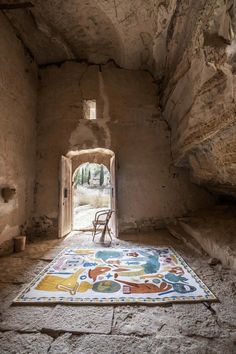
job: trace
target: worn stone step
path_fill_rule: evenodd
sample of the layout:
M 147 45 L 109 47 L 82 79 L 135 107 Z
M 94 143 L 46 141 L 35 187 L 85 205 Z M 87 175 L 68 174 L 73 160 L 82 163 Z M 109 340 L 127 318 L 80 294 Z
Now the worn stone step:
M 236 270 L 236 242 L 232 239 L 232 235 L 225 229 L 222 229 L 219 235 L 219 230 L 214 228 L 214 226 L 209 223 L 208 229 L 202 227 L 202 220 L 195 218 L 182 218 L 179 220 L 179 224 L 186 234 L 200 244 L 204 250 L 208 254 L 213 258 L 219 259 L 223 266 Z
M 176 238 L 183 241 L 187 246 L 196 252 L 201 255 L 206 254 L 206 253 L 199 243 L 188 233 L 186 232 L 178 220 L 176 220 L 175 223 L 168 224 L 167 227 L 167 228 L 172 235 Z

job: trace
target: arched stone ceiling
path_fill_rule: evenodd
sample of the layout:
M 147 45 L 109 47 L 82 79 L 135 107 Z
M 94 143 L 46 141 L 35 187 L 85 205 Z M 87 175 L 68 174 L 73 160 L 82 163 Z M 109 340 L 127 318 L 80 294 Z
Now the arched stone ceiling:
M 96 63 L 104 62 L 113 57 L 120 61 L 122 50 L 119 35 L 112 22 L 103 10 L 92 0 L 48 0 L 36 1 L 32 1 L 35 7 L 24 10 L 16 10 L 6 11 L 8 17 L 13 25 L 19 33 L 22 39 L 40 65 L 74 59 L 87 60 Z
M 176 0 L 57 0 L 31 0 L 34 6 L 28 9 L 6 10 L 5 13 L 15 28 L 22 40 L 34 56 L 37 63 L 41 65 L 73 59 L 86 60 L 95 63 L 104 63 L 109 60 L 113 60 L 122 67 L 132 69 L 147 69 L 155 72 L 165 64 L 166 50 L 166 39 L 168 28 L 176 7 Z
M 102 64 L 112 59 L 121 67 L 131 69 L 146 69 L 153 73 L 157 78 L 162 78 L 164 71 L 173 73 L 182 57 L 186 48 L 192 44 L 194 37 L 199 37 L 199 33 L 212 19 L 212 14 L 217 18 L 219 10 L 213 12 L 226 6 L 228 12 L 234 12 L 235 0 L 89 0 L 31 0 L 33 6 L 26 9 L 4 10 L 19 36 L 30 51 L 39 65 L 44 65 L 73 59 L 86 60 L 91 63 Z M 25 0 L 6 0 L 7 3 L 23 3 Z M 212 39 L 218 30 L 213 24 L 213 32 L 209 34 Z

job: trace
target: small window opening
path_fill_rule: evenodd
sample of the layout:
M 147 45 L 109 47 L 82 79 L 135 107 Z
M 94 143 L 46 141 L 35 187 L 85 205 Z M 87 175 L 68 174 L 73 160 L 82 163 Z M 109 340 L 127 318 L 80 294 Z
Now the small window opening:
M 84 118 L 90 120 L 95 120 L 96 118 L 96 100 L 84 100 L 83 105 L 84 114 Z

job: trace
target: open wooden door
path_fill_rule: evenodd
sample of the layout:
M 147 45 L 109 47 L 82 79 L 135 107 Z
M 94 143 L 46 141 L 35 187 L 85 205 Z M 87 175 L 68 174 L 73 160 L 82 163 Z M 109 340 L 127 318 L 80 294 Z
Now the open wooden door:
M 60 238 L 65 236 L 66 235 L 71 232 L 72 226 L 72 164 L 71 159 L 68 158 L 62 155 L 61 159 L 60 182 L 60 195 L 59 218 L 59 233 L 58 237 Z
M 110 171 L 111 195 L 110 206 L 113 211 L 114 209 L 114 213 L 112 215 L 111 222 L 110 226 L 111 225 L 112 232 L 114 233 L 115 237 L 118 237 L 117 217 L 116 198 L 116 171 L 115 160 L 115 156 L 112 156 L 110 160 Z

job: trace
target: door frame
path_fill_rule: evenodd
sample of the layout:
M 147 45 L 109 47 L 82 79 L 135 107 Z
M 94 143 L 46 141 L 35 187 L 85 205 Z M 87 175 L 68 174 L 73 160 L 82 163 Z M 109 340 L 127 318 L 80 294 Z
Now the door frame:
M 110 208 L 115 211 L 114 212 L 112 215 L 111 220 L 111 229 L 117 239 L 118 237 L 118 224 L 117 219 L 118 221 L 117 212 L 117 184 L 116 163 L 116 159 L 115 152 L 114 154 L 110 159 L 110 178 L 111 188 L 110 199 L 111 197 Z
M 74 200 L 73 191 L 73 182 L 74 174 L 77 169 L 83 162 L 81 163 L 73 170 L 72 165 L 73 165 L 72 160 L 73 157 L 85 154 L 97 152 L 99 156 L 99 154 L 108 154 L 110 158 L 109 159 L 109 165 L 106 165 L 110 173 L 111 181 L 111 194 L 110 192 L 111 200 L 111 207 L 115 212 L 112 218 L 112 225 L 111 223 L 112 230 L 116 238 L 118 238 L 118 227 L 117 204 L 117 182 L 116 157 L 115 153 L 111 150 L 103 148 L 90 148 L 92 149 L 79 150 L 76 152 L 74 151 L 70 153 L 70 152 L 65 156 L 61 157 L 60 175 L 59 182 L 59 189 L 60 193 L 59 200 L 59 207 L 58 230 L 58 237 L 61 238 L 65 236 L 70 232 L 73 231 L 73 198 Z M 63 235 L 63 212 L 64 192 L 62 187 L 63 181 L 63 165 L 62 160 L 65 159 L 70 160 L 71 168 L 71 173 L 70 182 L 68 186 L 70 197 L 70 231 Z M 95 162 L 87 160 L 87 162 Z M 96 162 L 99 163 L 99 161 Z
M 58 238 L 62 238 L 69 234 L 72 230 L 72 226 L 71 222 L 72 218 L 72 203 L 71 205 L 72 197 L 72 163 L 71 159 L 67 157 L 62 155 L 60 164 L 59 183 L 59 207 L 58 230 Z

